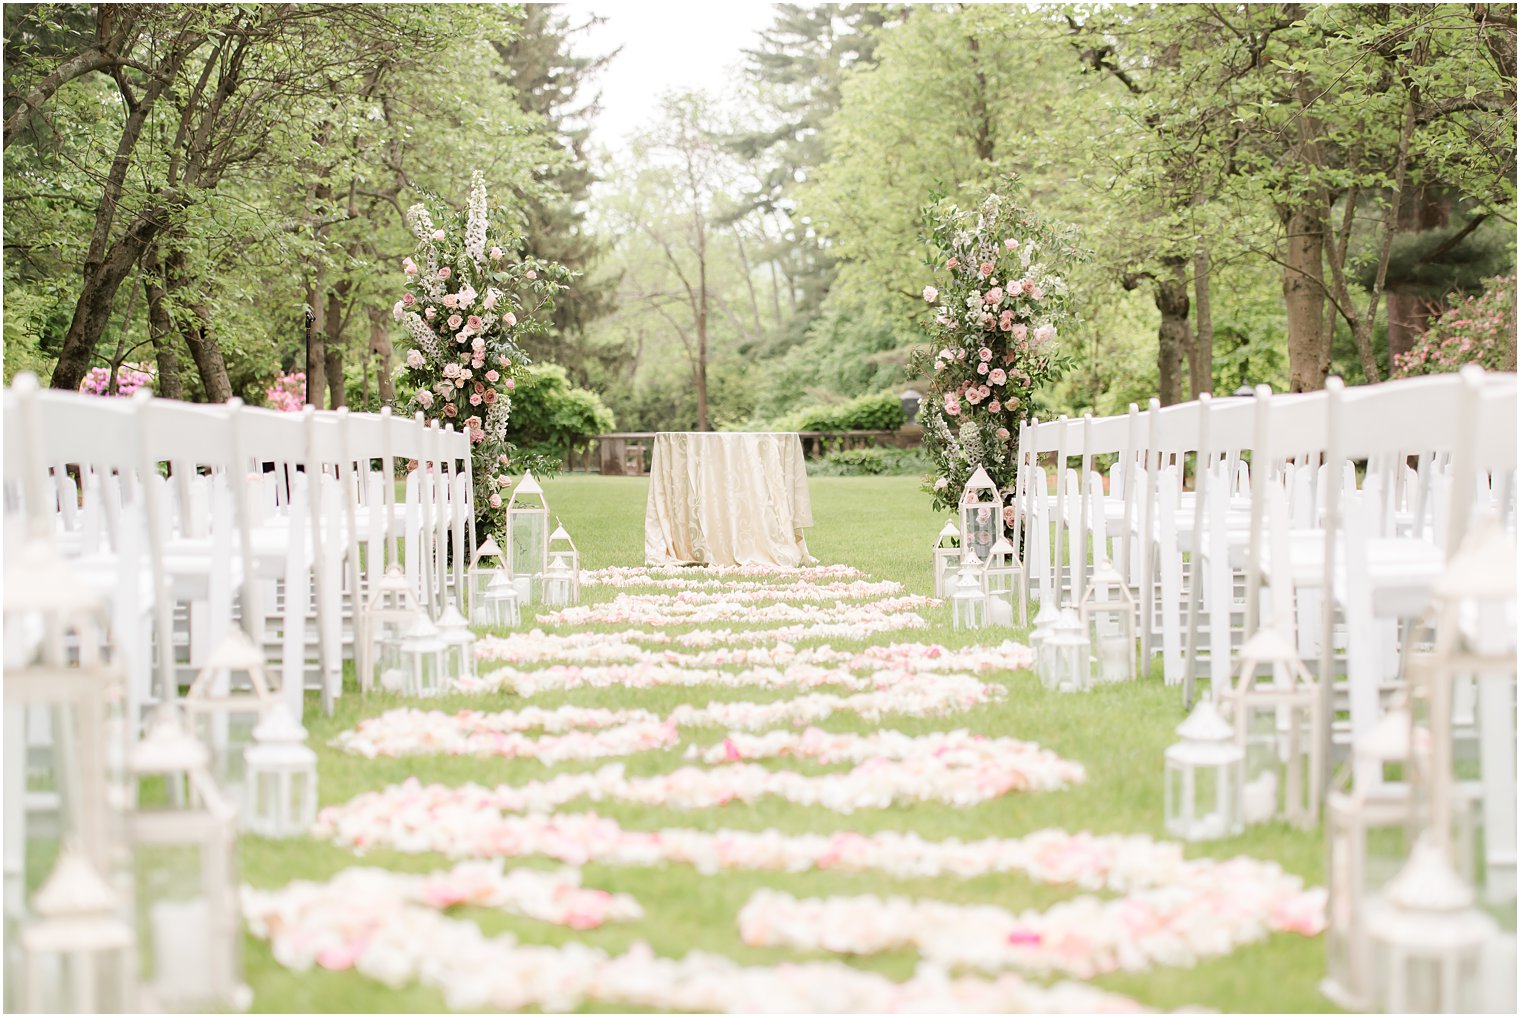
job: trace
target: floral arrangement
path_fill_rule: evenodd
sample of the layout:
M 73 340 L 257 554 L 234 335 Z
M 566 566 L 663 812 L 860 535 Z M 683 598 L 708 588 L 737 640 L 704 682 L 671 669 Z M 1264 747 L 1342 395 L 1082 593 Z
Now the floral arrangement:
M 1489 371 L 1506 370 L 1516 339 L 1516 279 L 1512 276 L 1489 280 L 1482 294 L 1463 298 L 1433 321 L 1410 350 L 1394 357 L 1393 377 L 1408 377 L 1427 374 L 1455 372 L 1468 363 L 1477 363 Z
M 552 309 L 553 296 L 564 289 L 569 276 L 561 267 L 522 254 L 522 238 L 502 213 L 489 207 L 483 173 L 473 173 L 467 208 L 462 214 L 431 197 L 408 208 L 406 220 L 416 240 L 416 255 L 401 262 L 409 286 L 393 307 L 393 317 L 405 327 L 411 344 L 405 355 L 406 381 L 414 388 L 413 401 L 427 416 L 468 432 L 474 448 L 475 512 L 479 532 L 503 536 L 505 517 L 503 492 L 510 482 L 505 472 L 513 465 L 512 450 L 505 436 L 517 374 L 527 365 L 517 337 L 543 329 L 542 312 Z M 517 467 L 543 471 L 545 463 L 519 460 Z
M 116 392 L 111 392 L 112 372 L 108 367 L 96 367 L 89 370 L 82 380 L 79 389 L 81 393 L 99 396 L 130 396 L 139 389 L 153 384 L 156 374 L 156 366 L 150 363 L 122 363 L 115 371 Z
M 1059 330 L 1069 318 L 1069 292 L 1059 267 L 1080 257 L 1071 228 L 1041 219 L 1008 197 L 993 192 L 973 211 L 942 201 L 925 209 L 926 235 L 936 275 L 921 293 L 932 314 L 925 324 L 929 344 L 916 352 L 911 365 L 914 376 L 930 378 L 930 390 L 920 411 L 925 447 L 936 469 L 930 488 L 937 507 L 952 508 L 971 474 L 981 465 L 1002 489 L 1011 487 L 1016 470 L 1015 449 L 1018 424 L 1031 415 L 1033 391 L 1062 374 L 1072 358 L 1058 343 Z
M 1065 982 L 1045 987 L 1008 973 L 992 979 L 949 977 L 939 970 L 925 970 L 903 983 L 835 961 L 746 966 L 720 955 L 695 950 L 679 959 L 658 956 L 642 941 L 615 956 L 579 943 L 555 946 L 521 944 L 509 933 L 487 936 L 476 922 L 449 917 L 404 895 L 370 868 L 362 880 L 344 873 L 325 884 L 296 883 L 275 892 L 244 890 L 243 908 L 253 935 L 269 942 L 274 959 L 291 970 L 353 970 L 397 990 L 415 982 L 439 989 L 453 1011 L 568 1012 L 596 1004 L 619 1010 L 639 1008 L 660 1012 L 1012 1012 L 1087 1013 L 1139 1011 L 1137 1003 L 1079 983 Z
M 304 372 L 295 371 L 282 375 L 266 389 L 266 399 L 271 408 L 284 412 L 300 412 L 305 405 L 306 377 Z
M 1305 889 L 1301 880 L 1272 863 L 1237 857 L 1231 861 L 1193 863 L 1173 882 L 1107 900 L 1088 895 L 1060 903 L 1043 912 L 1032 910 L 1017 914 L 998 907 L 872 896 L 802 899 L 771 890 L 758 890 L 739 913 L 740 935 L 747 945 L 863 955 L 902 949 L 915 949 L 931 962 L 948 968 L 993 971 L 1014 968 L 1043 975 L 1057 973 L 1087 979 L 1117 971 L 1138 972 L 1159 965 L 1189 967 L 1281 931 L 1314 937 L 1324 930 L 1326 894 L 1323 888 Z

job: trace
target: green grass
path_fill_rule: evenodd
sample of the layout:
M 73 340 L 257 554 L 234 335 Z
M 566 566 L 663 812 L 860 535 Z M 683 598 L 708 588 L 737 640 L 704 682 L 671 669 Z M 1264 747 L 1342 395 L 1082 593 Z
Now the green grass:
M 774 801 L 689 812 L 603 803 L 596 810 L 634 828 L 777 828 L 785 832 L 911 830 L 930 838 L 1014 837 L 1044 828 L 1162 835 L 1162 753 L 1182 716 L 1178 692 L 1153 680 L 1072 697 L 1045 693 L 1029 672 L 1000 676 L 1010 695 L 980 711 L 934 719 L 896 718 L 889 725 L 911 733 L 957 728 L 1034 740 L 1087 767 L 1088 783 L 1062 792 L 1013 795 L 969 809 L 924 805 L 842 815 Z M 589 865 L 583 874 L 587 885 L 633 893 L 647 911 L 644 921 L 581 933 L 493 914 L 471 913 L 488 931 L 509 930 L 526 942 L 555 943 L 577 940 L 615 952 L 642 938 L 660 953 L 678 956 L 693 948 L 718 951 L 754 965 L 804 957 L 796 952 L 745 947 L 738 938 L 736 915 L 752 891 L 766 885 L 800 895 L 891 893 L 1022 908 L 1045 907 L 1073 893 L 1013 876 L 905 880 L 842 872 L 699 874 L 691 867 L 631 868 Z M 930 593 L 930 543 L 942 524 L 911 477 L 815 478 L 811 482 L 815 522 L 808 545 L 821 562 L 854 564 L 878 579 L 898 580 L 914 593 Z M 1105 976 L 1094 983 L 1159 1008 L 1198 1006 L 1230 1011 L 1323 1011 L 1328 1005 L 1315 988 L 1323 972 L 1323 943 L 1291 935 L 1278 935 L 1192 969 L 1159 968 L 1145 974 Z M 326 748 L 334 734 L 397 703 L 383 694 L 361 697 L 350 689 L 330 719 L 312 704 L 306 715 L 312 744 L 319 750 L 322 804 L 334 804 L 409 776 L 451 784 L 521 782 L 596 763 L 546 767 L 536 761 L 429 758 L 365 761 Z M 566 477 L 545 484 L 551 508 L 574 534 L 587 567 L 641 564 L 645 481 L 633 478 Z M 443 1008 L 441 994 L 418 986 L 394 992 L 355 973 L 290 972 L 276 964 L 265 945 L 249 939 L 247 967 L 259 1011 L 435 1011 Z M 277 887 L 294 878 L 322 879 L 356 862 L 421 872 L 451 864 L 442 856 L 373 851 L 361 860 L 346 850 L 310 840 L 270 842 L 250 837 L 242 841 L 243 876 L 256 886 Z M 1241 854 L 1275 860 L 1314 883 L 1322 881 L 1322 836 L 1276 824 L 1254 827 L 1244 836 L 1191 849 L 1190 854 L 1223 858 Z M 771 699 L 763 690 L 663 689 L 588 690 L 532 697 L 533 705 L 628 706 L 665 712 L 678 703 L 722 698 Z M 838 648 L 911 640 L 956 644 L 1005 638 L 1005 633 L 956 633 L 942 610 L 927 613 L 933 628 L 883 636 Z M 507 709 L 524 701 L 505 695 L 441 699 L 438 709 Z M 917 962 L 916 954 L 897 953 L 851 962 L 905 978 Z M 630 773 L 660 772 L 680 765 L 678 749 L 627 758 Z M 872 726 L 843 714 L 825 723 L 833 731 L 866 731 Z M 707 745 L 721 735 L 719 729 L 697 729 L 684 737 Z M 610 599 L 616 591 L 588 587 L 586 600 Z

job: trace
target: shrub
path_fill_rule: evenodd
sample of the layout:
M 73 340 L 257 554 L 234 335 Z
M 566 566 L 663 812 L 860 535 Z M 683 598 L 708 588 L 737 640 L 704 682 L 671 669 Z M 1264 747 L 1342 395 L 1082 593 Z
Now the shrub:
M 1482 295 L 1466 297 L 1431 323 L 1409 352 L 1395 357 L 1393 377 L 1455 372 L 1468 363 L 1478 363 L 1487 370 L 1503 370 L 1507 368 L 1516 333 L 1516 282 L 1513 276 L 1489 280 Z
M 515 447 L 514 458 L 520 465 L 526 456 L 541 457 L 546 461 L 562 462 L 569 445 L 575 439 L 612 430 L 615 426 L 615 417 L 596 393 L 571 385 L 563 366 L 545 364 L 527 368 L 519 378 L 512 399 L 512 412 L 508 422 L 507 439 Z
M 922 448 L 903 449 L 893 448 L 867 448 L 836 451 L 809 465 L 808 472 L 815 476 L 848 476 L 915 475 L 925 473 L 932 469 L 932 463 Z
M 775 426 L 780 430 L 795 431 L 897 430 L 905 423 L 900 397 L 889 392 L 857 397 L 845 403 L 833 406 L 815 406 L 796 411 L 777 421 Z

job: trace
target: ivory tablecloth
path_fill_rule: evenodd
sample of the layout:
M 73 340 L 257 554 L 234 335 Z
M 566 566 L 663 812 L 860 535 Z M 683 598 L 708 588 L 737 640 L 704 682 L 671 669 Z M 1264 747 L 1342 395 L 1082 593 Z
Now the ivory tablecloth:
M 803 529 L 813 524 L 801 439 L 795 433 L 663 432 L 655 435 L 646 508 L 645 557 L 648 565 L 690 564 L 799 566 L 815 561 L 808 552 Z

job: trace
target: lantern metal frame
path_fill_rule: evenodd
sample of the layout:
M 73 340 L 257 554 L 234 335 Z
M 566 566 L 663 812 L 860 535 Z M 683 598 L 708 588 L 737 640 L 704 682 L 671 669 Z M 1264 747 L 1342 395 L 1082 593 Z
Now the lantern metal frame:
M 982 466 L 978 466 L 964 486 L 959 502 L 960 534 L 963 560 L 969 556 L 975 556 L 979 562 L 985 559 L 998 539 L 1004 536 L 1002 512 L 1003 500 L 998 488 Z
M 1237 743 L 1242 751 L 1242 811 L 1247 824 L 1283 819 L 1301 829 L 1309 829 L 1319 821 L 1324 762 L 1320 751 L 1321 699 L 1318 685 L 1291 644 L 1272 626 L 1260 630 L 1242 646 L 1235 685 L 1219 692 L 1220 711 L 1234 724 Z M 1271 684 L 1264 684 L 1258 672 L 1268 667 Z
M 429 698 L 444 694 L 448 689 L 445 680 L 446 647 L 438 628 L 425 613 L 419 613 L 412 626 L 402 638 L 400 649 L 402 664 L 402 694 L 410 697 Z
M 1043 645 L 1048 654 L 1048 685 L 1058 691 L 1064 693 L 1086 692 L 1092 689 L 1091 646 L 1078 612 L 1066 607 L 1059 612 L 1050 634 Z
M 549 521 L 549 506 L 542 488 L 530 471 L 525 473 L 513 490 L 506 509 L 507 567 L 514 581 L 526 579 L 528 594 L 523 597 L 523 585 L 518 586 L 519 598 L 531 603 L 535 594 L 534 588 L 548 562 Z M 537 532 L 526 534 L 524 540 L 518 540 L 530 526 Z M 520 552 L 528 556 L 529 560 L 520 560 L 519 543 L 523 544 Z M 537 504 L 530 503 L 527 499 L 536 499 Z
M 953 521 L 947 521 L 936 539 L 933 549 L 933 559 L 934 597 L 941 599 L 949 597 L 953 591 L 950 586 L 950 581 L 959 569 L 962 555 L 960 544 L 960 533 Z
M 1135 681 L 1137 674 L 1137 607 L 1127 583 L 1108 559 L 1099 559 L 1078 606 L 1081 623 L 1087 633 L 1093 658 L 1093 680 L 1097 683 L 1119 683 Z M 1100 587 L 1113 591 L 1100 597 L 1097 592 Z
M 87 854 L 73 842 L 65 844 L 49 877 L 33 898 L 32 918 L 20 932 L 24 974 L 23 1009 L 31 1013 L 124 1013 L 135 1009 L 135 936 L 131 927 L 120 916 L 121 903 L 118 894 L 90 862 Z M 56 977 L 49 978 L 49 968 L 56 970 Z M 47 991 L 54 984 L 56 992 Z
M 248 783 L 249 789 L 244 810 L 246 827 L 251 833 L 274 839 L 305 835 L 315 822 L 318 796 L 317 756 L 306 742 L 307 731 L 282 703 L 275 703 L 253 732 L 255 744 L 247 750 Z
M 185 876 L 181 851 L 194 850 L 198 856 L 198 894 L 187 901 L 164 900 L 150 887 L 138 886 L 139 955 L 151 955 L 153 978 L 141 987 L 144 1005 L 152 1009 L 203 1010 L 248 1009 L 252 993 L 242 981 L 243 928 L 240 914 L 236 856 L 237 814 L 210 777 L 208 750 L 183 729 L 173 706 L 165 703 L 130 757 L 132 808 L 127 824 L 140 875 L 156 849 L 176 853 L 164 862 L 173 868 L 171 880 Z M 138 797 L 144 780 L 163 780 L 170 792 L 161 806 L 146 808 Z M 186 960 L 186 948 L 197 951 L 196 963 Z
M 386 689 L 385 673 L 377 673 L 377 668 L 383 669 L 389 657 L 394 654 L 395 673 L 390 691 L 399 691 L 403 677 L 401 672 L 399 652 L 401 639 L 423 613 L 417 602 L 415 592 L 400 566 L 393 563 L 376 583 L 363 611 L 358 642 L 358 675 L 362 692 L 367 693 L 377 684 Z M 380 639 L 381 634 L 387 632 L 394 638 Z
M 1052 664 L 1052 652 L 1049 646 L 1049 639 L 1059 618 L 1059 612 L 1053 597 L 1039 599 L 1040 604 L 1028 642 L 1035 655 L 1035 672 L 1043 687 L 1053 691 L 1058 685 Z
M 499 573 L 487 588 L 484 603 L 487 616 L 486 624 L 494 627 L 509 628 L 518 626 L 521 622 L 521 600 L 516 583 L 507 573 Z
M 1022 581 L 1023 567 L 1016 548 L 1004 537 L 1000 536 L 992 546 L 990 555 L 982 566 L 982 584 L 988 599 L 988 624 L 998 624 L 1023 626 L 1028 624 L 1027 605 L 1027 591 Z M 1004 604 L 1007 610 L 1007 622 L 1000 622 L 994 617 L 1002 611 L 994 611 L 994 604 Z M 1016 595 L 1018 603 L 1018 613 L 1014 614 L 1014 599 Z
M 956 588 L 951 597 L 952 624 L 955 629 L 975 630 L 985 627 L 987 605 L 980 564 L 974 553 L 964 559 L 957 575 Z
M 556 527 L 549 538 L 547 552 L 551 562 L 556 555 L 565 556 L 565 563 L 570 573 L 571 585 L 568 603 L 574 604 L 579 602 L 581 595 L 581 557 L 577 546 L 561 522 L 556 518 Z
M 498 574 L 506 574 L 510 579 L 510 571 L 506 562 L 506 556 L 492 535 L 488 535 L 472 555 L 467 577 L 468 600 L 466 605 L 470 620 L 476 624 L 488 624 L 484 617 L 485 607 L 484 602 L 486 589 Z M 495 561 L 495 565 L 486 564 L 491 560 Z
M 462 680 L 472 679 L 476 676 L 474 648 L 477 640 L 464 616 L 453 603 L 449 603 L 440 615 L 438 626 L 445 649 L 444 668 L 446 681 L 452 686 Z
M 1236 836 L 1245 830 L 1241 814 L 1240 776 L 1243 754 L 1235 740 L 1233 728 L 1220 714 L 1210 698 L 1202 696 L 1189 715 L 1175 730 L 1181 739 L 1165 750 L 1164 825 L 1169 835 L 1190 842 L 1196 842 Z M 1210 789 L 1213 793 L 1212 808 L 1200 809 Z M 1199 779 L 1207 775 L 1207 786 Z
M 544 571 L 541 583 L 541 601 L 546 607 L 560 608 L 569 606 L 575 602 L 574 591 L 575 581 L 574 574 L 563 552 L 551 552 L 550 560 Z
M 234 627 L 210 653 L 181 702 L 186 728 L 206 746 L 211 755 L 211 771 L 221 791 L 234 807 L 241 809 L 247 785 L 244 753 L 253 741 L 253 730 L 275 702 L 277 691 L 271 688 L 266 675 L 264 655 L 242 629 Z M 247 675 L 247 689 L 233 689 L 233 676 L 239 673 Z

